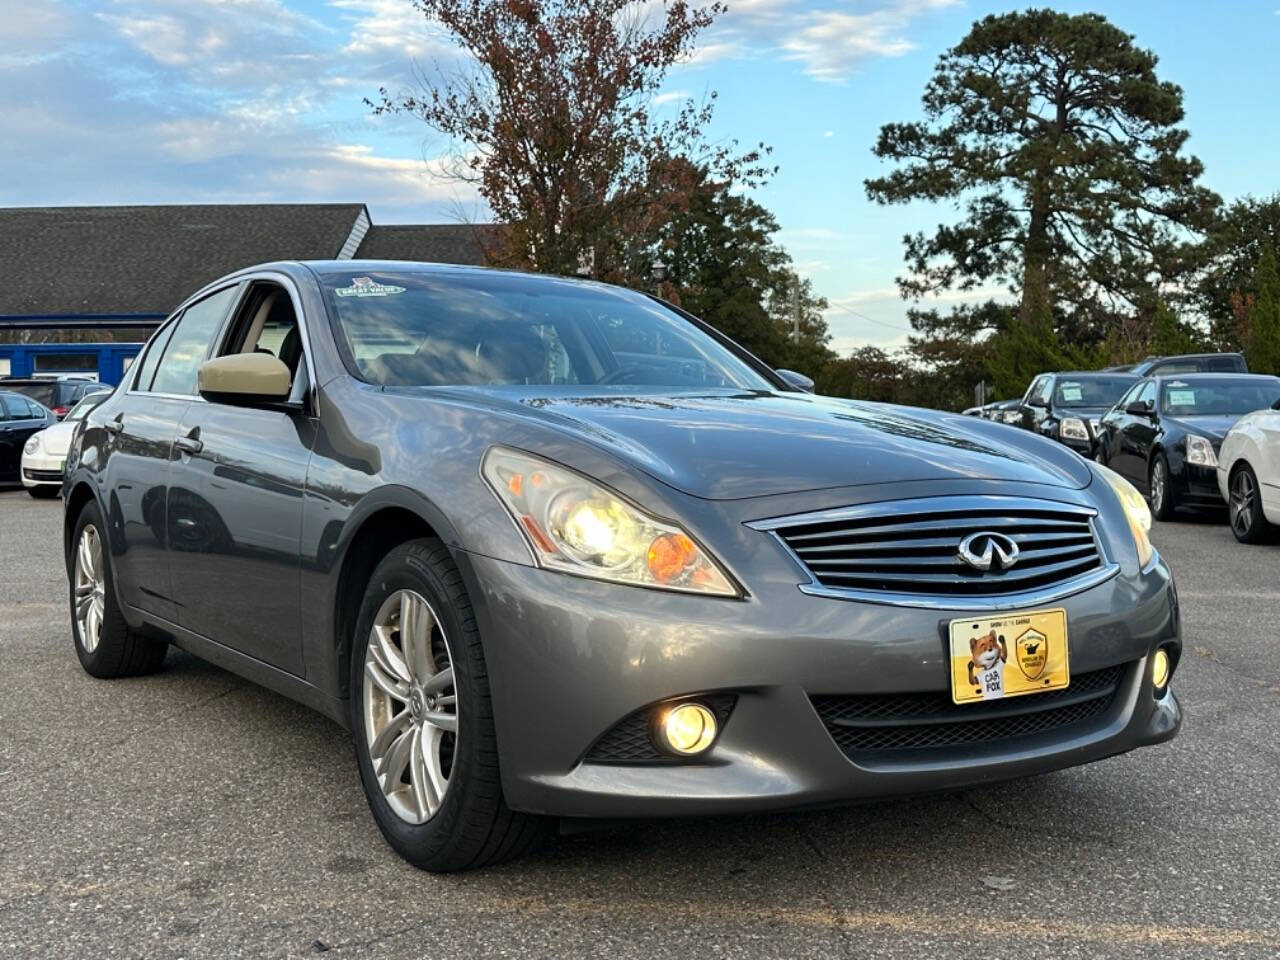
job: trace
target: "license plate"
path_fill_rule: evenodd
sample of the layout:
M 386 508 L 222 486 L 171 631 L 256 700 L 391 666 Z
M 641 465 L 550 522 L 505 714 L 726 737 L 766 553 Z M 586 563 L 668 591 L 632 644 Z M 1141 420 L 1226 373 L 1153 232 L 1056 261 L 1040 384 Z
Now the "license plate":
M 1068 687 L 1070 679 L 1066 613 L 1061 609 L 1031 612 L 1015 612 L 993 617 L 952 620 L 949 625 L 952 698 L 956 704 L 966 704 L 1064 688 Z

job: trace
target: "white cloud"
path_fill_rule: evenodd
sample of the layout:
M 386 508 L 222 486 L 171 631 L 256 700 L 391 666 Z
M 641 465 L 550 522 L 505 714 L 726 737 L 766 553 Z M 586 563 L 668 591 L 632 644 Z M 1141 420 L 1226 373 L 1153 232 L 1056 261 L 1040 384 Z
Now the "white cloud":
M 823 134 L 823 138 L 831 138 L 835 135 L 833 130 L 826 130 Z
M 669 103 L 683 101 L 688 99 L 692 96 L 688 90 L 673 90 L 656 95 L 653 99 L 653 104 L 657 106 L 663 105 Z
M 906 36 L 906 30 L 917 16 L 932 10 L 952 5 L 959 0 L 901 0 L 884 8 L 864 13 L 851 13 L 835 10 L 818 10 L 807 13 L 807 24 L 781 42 L 785 57 L 803 62 L 805 73 L 823 82 L 844 82 L 862 60 L 875 56 L 900 56 L 915 48 Z
M 407 0 L 330 0 L 329 5 L 344 12 L 346 18 L 351 24 L 350 37 L 342 52 L 351 56 L 391 58 L 405 61 L 443 53 L 452 53 L 453 49 L 429 23 L 426 17 Z

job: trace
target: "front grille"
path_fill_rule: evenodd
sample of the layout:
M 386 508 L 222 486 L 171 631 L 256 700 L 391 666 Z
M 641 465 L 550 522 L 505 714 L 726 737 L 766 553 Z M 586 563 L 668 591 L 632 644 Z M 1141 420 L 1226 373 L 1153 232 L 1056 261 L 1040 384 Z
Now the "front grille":
M 1054 502 L 1006 497 L 944 497 L 898 501 L 752 524 L 775 532 L 798 558 L 817 585 L 832 591 L 865 595 L 905 594 L 926 597 L 982 597 L 1015 594 L 1055 587 L 1105 568 L 1092 525 L 1093 509 Z M 1019 554 L 1009 569 L 978 570 L 961 560 L 958 549 L 967 536 L 983 532 L 1002 534 L 1017 544 Z
M 32 481 L 47 482 L 61 482 L 63 479 L 63 473 L 59 471 L 24 469 L 23 471 L 25 478 Z
M 655 704 L 636 711 L 617 723 L 596 741 L 583 760 L 588 763 L 613 764 L 681 762 L 681 758 L 675 758 L 659 750 L 653 742 L 651 731 L 653 712 L 659 705 Z M 730 693 L 705 696 L 680 698 L 684 700 L 694 699 L 706 705 L 716 716 L 719 727 L 722 731 L 736 701 L 736 696 Z
M 1067 688 L 971 705 L 956 705 L 946 691 L 879 695 L 815 695 L 810 698 L 823 723 L 843 753 L 856 760 L 874 753 L 951 747 L 997 741 L 1055 731 L 1063 731 L 1105 715 L 1111 707 L 1126 668 L 1120 665 L 1074 676 Z

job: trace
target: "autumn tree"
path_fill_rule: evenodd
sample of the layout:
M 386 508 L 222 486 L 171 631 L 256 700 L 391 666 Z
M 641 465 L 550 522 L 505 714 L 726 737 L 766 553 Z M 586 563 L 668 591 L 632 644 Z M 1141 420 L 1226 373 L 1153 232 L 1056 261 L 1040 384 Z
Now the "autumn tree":
M 725 9 L 718 3 L 700 7 L 678 0 L 656 4 L 632 0 L 414 0 L 414 5 L 464 52 L 467 63 L 456 72 L 421 73 L 419 90 L 404 95 L 382 90 L 374 112 L 415 115 L 452 142 L 447 174 L 474 184 L 497 220 L 509 225 L 508 260 L 550 273 L 584 273 L 619 280 L 628 254 L 660 223 L 686 205 L 694 185 L 687 174 L 707 167 L 718 180 L 753 185 L 769 174 L 763 146 L 740 153 L 736 142 L 711 142 L 703 135 L 713 113 L 714 93 L 701 103 L 688 100 L 666 120 L 655 117 L 654 100 L 670 67 L 692 55 L 697 38 Z
M 905 238 L 909 274 L 898 281 L 905 296 L 998 283 L 1015 293 L 1022 341 L 1013 352 L 1036 357 L 1035 340 L 1054 352 L 1053 327 L 1066 314 L 1082 309 L 1103 317 L 1153 301 L 1153 292 L 1186 268 L 1189 234 L 1208 225 L 1217 197 L 1199 184 L 1202 163 L 1185 153 L 1181 88 L 1157 78 L 1157 56 L 1134 45 L 1134 39 L 1097 14 L 1068 15 L 1046 9 L 985 17 L 960 43 L 941 57 L 923 95 L 924 120 L 883 126 L 874 153 L 898 166 L 889 174 L 866 182 L 869 197 L 886 204 L 923 200 L 952 202 L 963 212 L 960 221 Z

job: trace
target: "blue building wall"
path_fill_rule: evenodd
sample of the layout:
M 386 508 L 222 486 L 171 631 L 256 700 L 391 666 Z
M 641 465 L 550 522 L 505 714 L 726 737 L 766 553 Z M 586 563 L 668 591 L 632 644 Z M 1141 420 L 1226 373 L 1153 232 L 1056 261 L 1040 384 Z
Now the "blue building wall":
M 143 343 L 52 343 L 0 344 L 0 373 L 15 377 L 70 375 L 95 375 L 100 382 L 114 386 L 119 384 L 132 361 L 142 349 Z

